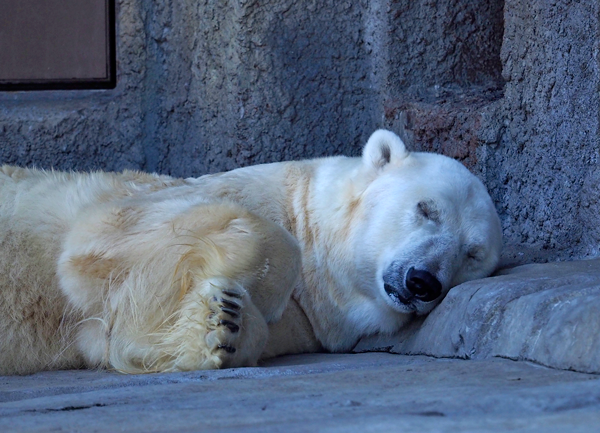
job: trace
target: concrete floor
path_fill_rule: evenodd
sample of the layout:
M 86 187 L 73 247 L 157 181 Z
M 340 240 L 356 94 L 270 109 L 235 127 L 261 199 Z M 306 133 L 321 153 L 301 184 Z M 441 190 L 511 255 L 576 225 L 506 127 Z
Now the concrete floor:
M 78 371 L 47 372 L 21 377 L 0 377 L 0 431 L 79 432 L 175 432 L 208 431 L 255 432 L 380 432 L 403 431 L 434 432 L 482 432 L 529 431 L 552 432 L 600 432 L 600 376 L 545 368 L 537 365 L 500 359 L 469 361 L 395 355 L 386 353 L 343 354 L 318 354 L 282 357 L 262 367 L 196 372 L 127 376 L 110 372 Z

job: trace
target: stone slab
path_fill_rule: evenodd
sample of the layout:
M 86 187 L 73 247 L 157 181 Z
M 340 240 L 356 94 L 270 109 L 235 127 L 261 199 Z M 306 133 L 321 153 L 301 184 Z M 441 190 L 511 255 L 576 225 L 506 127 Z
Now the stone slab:
M 468 432 L 473 431 L 596 431 L 600 421 L 600 376 L 555 370 L 527 363 L 496 359 L 478 361 L 448 360 L 419 356 L 405 356 L 382 353 L 336 355 L 318 354 L 279 358 L 262 367 L 135 376 L 95 371 L 70 371 L 48 372 L 19 377 L 0 377 L 0 431 L 144 432 L 167 431 L 295 432 L 305 431 L 382 432 L 407 430 Z
M 527 360 L 555 368 L 600 374 L 600 273 L 600 259 L 527 265 L 504 270 L 493 277 L 466 283 L 452 289 L 444 300 L 428 317 L 419 319 L 395 336 L 377 336 L 363 339 L 354 351 L 383 350 L 404 354 L 423 354 L 440 357 L 453 357 L 467 359 L 481 359 L 499 356 L 516 360 Z

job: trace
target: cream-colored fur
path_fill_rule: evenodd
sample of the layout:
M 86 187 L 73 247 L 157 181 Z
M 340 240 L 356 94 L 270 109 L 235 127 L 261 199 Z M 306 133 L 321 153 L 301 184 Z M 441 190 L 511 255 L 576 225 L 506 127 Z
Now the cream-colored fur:
M 460 282 L 489 275 L 497 263 L 501 244 L 499 222 L 491 201 L 480 182 L 458 163 L 439 155 L 408 153 L 399 138 L 387 131 L 376 131 L 359 159 L 340 157 L 262 165 L 186 180 L 133 172 L 80 174 L 42 171 L 4 166 L 0 171 L 0 374 L 23 374 L 45 369 L 103 367 L 130 373 L 189 370 L 254 365 L 259 359 L 282 354 L 324 350 L 349 351 L 360 337 L 377 332 L 395 332 L 415 313 L 424 315 L 438 302 L 400 302 L 389 293 L 388 272 L 410 266 L 429 269 L 440 280 L 444 292 Z M 424 199 L 436 218 L 418 216 Z

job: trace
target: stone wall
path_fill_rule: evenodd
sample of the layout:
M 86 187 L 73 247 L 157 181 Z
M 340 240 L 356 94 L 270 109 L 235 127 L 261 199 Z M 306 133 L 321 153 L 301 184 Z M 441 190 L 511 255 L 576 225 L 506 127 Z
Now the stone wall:
M 600 222 L 598 155 L 600 151 L 600 4 L 594 0 L 487 0 L 476 2 L 465 0 L 305 0 L 193 0 L 160 3 L 147 0 L 119 0 L 117 6 L 118 88 L 104 91 L 0 92 L 0 162 L 60 169 L 139 169 L 181 176 L 194 176 L 256 163 L 337 154 L 358 155 L 365 140 L 376 127 L 389 127 L 402 135 L 412 149 L 439 151 L 460 160 L 485 181 L 499 210 L 506 238 L 505 261 L 538 261 L 599 256 Z
M 504 97 L 496 115 L 502 122 L 499 144 L 481 149 L 486 156 L 483 166 L 484 176 L 503 219 L 505 235 L 513 244 L 549 258 L 560 258 L 596 256 L 600 253 L 600 171 L 598 166 L 600 149 L 600 56 L 600 3 L 596 1 L 532 0 L 532 1 L 506 1 L 504 39 L 502 49 L 503 76 L 506 81 Z

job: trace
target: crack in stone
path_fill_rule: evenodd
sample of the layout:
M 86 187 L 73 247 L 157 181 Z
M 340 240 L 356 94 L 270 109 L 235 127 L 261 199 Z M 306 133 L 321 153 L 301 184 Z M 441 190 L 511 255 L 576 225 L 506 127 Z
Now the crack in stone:
M 66 406 L 59 408 L 34 409 L 32 409 L 23 411 L 25 412 L 40 413 L 61 412 L 65 412 L 88 409 L 96 407 L 104 407 L 108 404 L 98 403 L 94 403 L 96 404 L 77 406 Z

